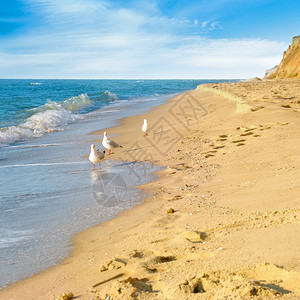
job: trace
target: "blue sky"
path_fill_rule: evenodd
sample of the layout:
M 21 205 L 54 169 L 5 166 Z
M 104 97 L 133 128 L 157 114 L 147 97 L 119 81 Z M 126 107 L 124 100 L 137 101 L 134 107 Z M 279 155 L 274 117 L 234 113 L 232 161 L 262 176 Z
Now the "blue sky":
M 279 63 L 293 36 L 300 34 L 300 0 L 187 0 L 183 1 L 141 0 L 116 1 L 88 0 L 10 0 L 0 2 L 0 78 L 168 78 L 248 78 L 256 76 L 262 77 L 265 70 Z

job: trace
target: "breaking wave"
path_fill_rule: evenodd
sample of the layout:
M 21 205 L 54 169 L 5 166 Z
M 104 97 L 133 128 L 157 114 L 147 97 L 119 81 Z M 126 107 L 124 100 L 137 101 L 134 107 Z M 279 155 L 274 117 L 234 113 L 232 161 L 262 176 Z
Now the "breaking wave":
M 87 94 L 84 93 L 73 97 L 68 98 L 59 102 L 49 101 L 41 106 L 29 109 L 25 112 L 26 117 L 21 124 L 17 125 L 0 128 L 0 145 L 8 145 L 22 140 L 26 140 L 42 136 L 47 133 L 64 130 L 66 126 L 78 120 L 83 118 L 83 114 L 99 108 L 104 104 L 119 99 L 116 95 L 107 90 L 101 93 L 99 98 L 92 101 Z M 98 104 L 102 103 L 102 105 Z
M 67 125 L 81 118 L 81 116 L 70 111 L 64 108 L 59 104 L 54 102 L 50 102 L 42 106 L 49 109 L 35 113 L 25 120 L 25 122 L 17 126 L 12 126 L 1 128 L 0 133 L 0 144 L 11 144 L 18 141 L 39 137 L 43 136 L 46 133 L 62 130 Z
M 88 106 L 92 105 L 92 102 L 86 94 L 82 94 L 78 96 L 69 98 L 60 102 L 49 101 L 43 105 L 26 111 L 28 116 L 21 125 L 5 127 L 0 129 L 0 145 L 5 145 L 14 143 L 23 140 L 40 137 L 47 133 L 64 130 L 64 127 L 83 117 L 79 113 L 79 111 Z
M 92 105 L 92 102 L 86 93 L 80 95 L 75 97 L 71 97 L 61 102 L 61 105 L 66 109 L 72 111 L 78 111 L 88 106 Z
M 102 95 L 106 97 L 108 101 L 109 100 L 118 100 L 118 98 L 116 94 L 109 92 L 111 91 L 105 90 L 107 91 L 104 91 Z

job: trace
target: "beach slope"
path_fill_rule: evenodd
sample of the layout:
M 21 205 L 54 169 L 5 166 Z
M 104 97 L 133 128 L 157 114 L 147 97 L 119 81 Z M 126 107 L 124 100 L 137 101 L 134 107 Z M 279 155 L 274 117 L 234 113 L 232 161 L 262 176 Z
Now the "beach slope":
M 61 264 L 42 273 L 12 285 L 0 291 L 0 299 L 55 299 L 62 293 L 72 291 L 77 299 L 226 299 L 298 299 L 300 295 L 300 225 L 299 148 L 300 140 L 299 125 L 300 81 L 290 79 L 203 85 L 192 91 L 179 95 L 148 113 L 124 119 L 120 126 L 104 130 L 124 147 L 115 149 L 111 158 L 131 162 L 150 162 L 164 167 L 157 180 L 139 187 L 148 196 L 142 204 L 122 213 L 115 219 L 76 235 L 74 242 L 75 248 L 70 257 Z M 151 127 L 145 138 L 141 128 L 145 117 Z M 100 142 L 102 131 L 91 136 L 91 141 Z M 144 176 L 141 169 L 136 176 Z

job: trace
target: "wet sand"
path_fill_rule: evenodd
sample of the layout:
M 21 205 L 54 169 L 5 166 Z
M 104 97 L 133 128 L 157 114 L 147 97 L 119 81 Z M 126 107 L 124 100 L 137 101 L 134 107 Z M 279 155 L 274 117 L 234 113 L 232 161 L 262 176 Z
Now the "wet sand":
M 157 180 L 139 187 L 143 192 L 150 194 L 141 205 L 120 214 L 117 218 L 76 235 L 74 242 L 75 248 L 64 262 L 37 275 L 14 284 L 0 291 L 0 299 L 56 299 L 59 294 L 71 291 L 79 299 L 229 299 L 279 299 L 298 299 L 300 295 L 300 282 L 299 169 L 299 125 L 300 80 L 269 80 L 226 84 L 208 84 L 176 97 L 146 114 L 125 118 L 119 126 L 94 133 L 90 140 L 99 143 L 105 131 L 124 147 L 118 148 L 108 158 L 126 161 L 150 162 L 164 167 Z M 145 116 L 151 126 L 148 136 L 144 137 L 141 128 Z

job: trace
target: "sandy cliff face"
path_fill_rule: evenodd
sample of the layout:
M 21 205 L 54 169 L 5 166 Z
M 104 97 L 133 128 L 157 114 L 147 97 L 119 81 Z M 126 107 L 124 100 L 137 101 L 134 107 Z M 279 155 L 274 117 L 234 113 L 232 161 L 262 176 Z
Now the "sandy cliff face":
M 288 49 L 288 50 L 284 52 L 283 58 L 280 64 L 274 73 L 267 75 L 267 79 L 280 78 L 300 78 L 300 35 L 295 37 L 294 36 L 291 47 L 290 45 Z

